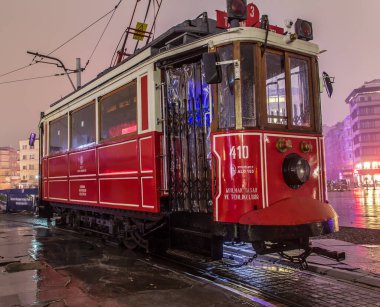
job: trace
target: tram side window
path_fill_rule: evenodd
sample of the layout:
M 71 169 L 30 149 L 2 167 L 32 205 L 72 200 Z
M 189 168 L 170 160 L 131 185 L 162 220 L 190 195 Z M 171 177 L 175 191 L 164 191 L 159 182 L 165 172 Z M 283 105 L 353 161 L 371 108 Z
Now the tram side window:
M 49 153 L 52 154 L 66 151 L 68 148 L 68 117 L 69 116 L 65 115 L 56 120 L 50 122 L 49 127 L 50 134 L 49 135 Z
M 291 84 L 292 110 L 293 126 L 310 127 L 311 123 L 311 104 L 309 84 L 309 66 L 307 61 L 303 59 L 289 57 L 290 64 Z
M 221 65 L 222 73 L 222 82 L 218 86 L 218 106 L 219 124 L 219 128 L 223 129 L 234 128 L 235 126 L 235 111 L 234 88 L 234 67 L 232 63 L 228 65 Z M 220 57 L 220 61 L 224 61 L 233 60 L 233 51 L 232 44 L 224 47 L 218 48 L 218 52 Z
M 127 86 L 107 95 L 101 99 L 100 106 L 100 118 L 101 140 L 104 140 L 135 132 L 137 131 L 137 82 L 133 81 L 127 85 Z
M 285 78 L 285 60 L 284 55 L 276 54 L 267 52 L 265 56 L 266 76 L 266 89 L 267 109 L 268 123 L 274 124 L 287 125 L 286 93 Z
M 244 127 L 253 127 L 256 125 L 255 110 L 255 91 L 254 68 L 254 45 L 250 44 L 241 44 L 241 51 L 240 55 L 241 59 L 241 73 L 242 95 L 242 122 Z
M 80 148 L 94 144 L 96 142 L 95 129 L 95 104 L 93 103 L 77 111 L 72 112 L 71 117 L 71 140 L 70 144 L 72 149 Z

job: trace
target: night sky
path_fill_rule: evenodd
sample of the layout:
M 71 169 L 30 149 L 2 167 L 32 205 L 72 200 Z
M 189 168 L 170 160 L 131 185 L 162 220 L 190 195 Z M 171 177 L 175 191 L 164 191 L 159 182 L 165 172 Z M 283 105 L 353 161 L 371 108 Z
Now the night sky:
M 348 113 L 348 107 L 344 101 L 352 89 L 360 86 L 366 81 L 380 78 L 380 44 L 377 21 L 380 10 L 380 1 L 376 0 L 355 1 L 349 0 L 258 0 L 253 2 L 259 7 L 261 14 L 268 14 L 271 24 L 282 26 L 287 18 L 295 20 L 299 17 L 313 22 L 315 42 L 319 44 L 321 50 L 328 50 L 320 56 L 320 70 L 336 77 L 335 91 L 331 100 L 324 93 L 322 99 L 323 119 L 325 124 L 331 125 L 343 119 Z M 31 63 L 33 57 L 25 53 L 28 50 L 47 54 L 113 8 L 119 0 L 63 0 L 1 0 L 0 9 L 0 38 L 1 44 L 0 75 Z M 18 146 L 18 140 L 27 138 L 32 130 L 36 132 L 41 110 L 45 111 L 51 103 L 68 94 L 73 89 L 66 77 L 57 77 L 5 84 L 1 83 L 10 81 L 56 74 L 63 71 L 53 65 L 37 64 L 12 74 L 0 77 L 1 116 L 0 125 L 0 146 Z M 128 26 L 135 0 L 123 0 L 87 68 L 82 77 L 82 84 L 94 78 L 101 71 L 108 67 L 117 44 L 124 30 Z M 189 1 L 179 0 L 164 0 L 156 30 L 156 35 L 185 20 L 194 18 L 204 11 L 208 12 L 210 17 L 214 18 L 216 9 L 225 9 L 226 4 L 225 0 L 195 0 Z M 52 55 L 61 59 L 68 68 L 75 68 L 75 58 L 80 57 L 83 65 L 87 61 L 108 20 L 108 16 L 95 26 Z M 140 0 L 141 11 L 134 23 L 142 19 L 147 0 Z

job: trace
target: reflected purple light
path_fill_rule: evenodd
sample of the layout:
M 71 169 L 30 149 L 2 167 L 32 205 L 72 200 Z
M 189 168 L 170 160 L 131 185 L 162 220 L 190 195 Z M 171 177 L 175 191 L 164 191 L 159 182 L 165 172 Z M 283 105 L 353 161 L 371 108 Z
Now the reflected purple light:
M 376 229 L 380 229 L 380 190 L 368 189 L 355 189 L 354 191 L 342 192 L 335 192 L 329 193 L 329 198 L 332 205 L 336 211 L 339 217 L 339 222 L 340 226 L 364 228 Z

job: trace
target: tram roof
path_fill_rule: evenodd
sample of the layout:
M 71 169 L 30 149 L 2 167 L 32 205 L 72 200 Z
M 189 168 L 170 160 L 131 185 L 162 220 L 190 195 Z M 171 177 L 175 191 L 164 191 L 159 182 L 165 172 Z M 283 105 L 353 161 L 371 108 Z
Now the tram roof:
M 265 42 L 265 30 L 257 28 L 240 27 L 224 30 L 216 28 L 216 21 L 207 17 L 207 14 L 202 14 L 195 19 L 191 20 L 187 20 L 171 28 L 147 45 L 139 49 L 133 54 L 114 67 L 107 68 L 83 86 L 55 102 L 51 104 L 45 115 L 50 114 L 71 102 L 79 99 L 90 92 L 123 74 L 140 64 L 150 59 L 155 62 L 193 49 L 206 48 L 210 45 L 223 45 L 237 40 L 261 42 Z M 269 32 L 267 43 L 269 47 L 275 47 L 288 50 L 313 55 L 319 54 L 319 49 L 317 45 L 313 43 L 301 40 L 297 40 L 287 45 L 283 39 L 284 35 Z

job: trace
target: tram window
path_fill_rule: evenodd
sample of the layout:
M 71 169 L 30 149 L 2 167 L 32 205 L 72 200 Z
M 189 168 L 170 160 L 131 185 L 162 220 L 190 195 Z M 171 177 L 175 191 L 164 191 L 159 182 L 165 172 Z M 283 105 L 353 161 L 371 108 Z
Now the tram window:
M 65 115 L 56 120 L 50 122 L 49 127 L 50 134 L 49 135 L 49 153 L 52 154 L 66 151 L 68 148 L 68 117 L 69 116 Z
M 311 121 L 311 103 L 310 99 L 309 78 L 309 66 L 307 61 L 303 59 L 295 58 L 289 58 L 290 63 L 291 85 L 292 109 L 292 117 L 294 126 L 310 127 Z
M 235 126 L 235 110 L 234 87 L 234 67 L 232 63 L 228 65 L 221 65 L 222 73 L 222 82 L 218 84 L 218 106 L 219 124 L 219 128 L 223 129 L 234 128 Z M 220 57 L 220 61 L 224 61 L 233 60 L 233 49 L 232 44 L 224 47 L 218 48 L 218 52 Z
M 110 94 L 101 100 L 100 115 L 101 140 L 113 138 L 123 135 L 135 132 L 137 131 L 137 82 L 133 81 L 125 87 Z
M 240 58 L 241 56 L 241 68 L 242 100 L 242 122 L 244 127 L 253 127 L 256 125 L 255 112 L 255 91 L 254 68 L 254 45 L 250 44 L 242 44 Z
M 274 124 L 287 125 L 286 93 L 285 78 L 285 59 L 283 55 L 271 53 L 267 52 L 265 56 L 266 70 L 266 89 L 267 109 L 268 123 Z
M 77 111 L 72 112 L 71 117 L 71 139 L 70 143 L 72 149 L 81 148 L 95 143 L 96 139 L 95 134 L 95 104 L 93 103 Z

